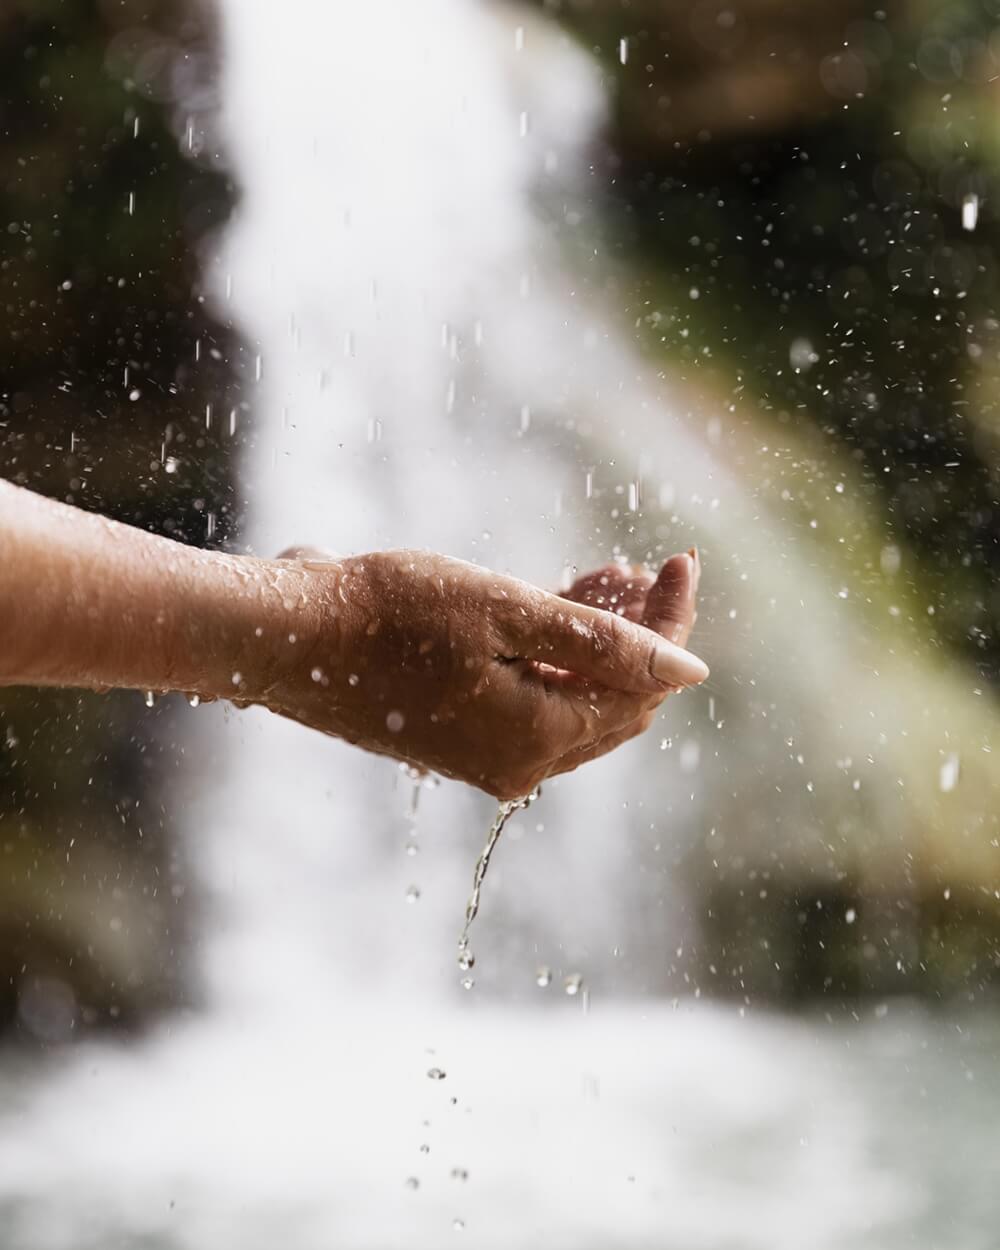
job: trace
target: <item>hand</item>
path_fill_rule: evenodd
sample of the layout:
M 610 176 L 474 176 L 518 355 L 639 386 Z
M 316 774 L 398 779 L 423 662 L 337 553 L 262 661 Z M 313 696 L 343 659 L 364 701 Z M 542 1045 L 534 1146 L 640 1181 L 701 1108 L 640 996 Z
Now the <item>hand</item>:
M 609 565 L 578 578 L 566 593 L 568 599 L 614 613 L 654 631 L 685 648 L 697 618 L 696 599 L 701 570 L 697 549 L 691 548 L 688 553 L 671 556 L 654 579 L 644 566 Z M 663 699 L 667 691 L 629 725 L 568 760 L 566 771 L 606 753 L 649 728 Z
M 519 797 L 548 777 L 571 770 L 642 731 L 667 693 L 705 680 L 706 666 L 683 648 L 693 623 L 697 562 L 688 554 L 671 557 L 656 577 L 609 568 L 581 579 L 563 599 L 518 580 L 427 552 L 402 551 L 379 552 L 332 562 L 298 551 L 293 566 L 305 574 L 304 595 L 319 607 L 314 635 L 279 651 L 275 680 L 249 698 L 277 712 L 371 750 L 472 783 L 499 798 Z

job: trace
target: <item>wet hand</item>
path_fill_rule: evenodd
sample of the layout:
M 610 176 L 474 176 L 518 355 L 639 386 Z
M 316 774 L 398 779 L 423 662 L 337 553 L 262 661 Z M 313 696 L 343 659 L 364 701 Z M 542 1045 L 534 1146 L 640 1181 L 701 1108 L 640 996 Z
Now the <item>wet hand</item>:
M 546 778 L 573 769 L 642 731 L 667 693 L 705 680 L 707 666 L 683 648 L 694 620 L 697 562 L 689 554 L 672 557 L 655 576 L 610 566 L 577 582 L 566 598 L 551 594 L 516 579 L 429 552 L 385 551 L 332 562 L 299 550 L 294 561 L 306 576 L 306 595 L 320 606 L 312 633 L 276 656 L 275 678 L 251 701 L 366 748 L 471 783 L 502 799 L 524 795 Z

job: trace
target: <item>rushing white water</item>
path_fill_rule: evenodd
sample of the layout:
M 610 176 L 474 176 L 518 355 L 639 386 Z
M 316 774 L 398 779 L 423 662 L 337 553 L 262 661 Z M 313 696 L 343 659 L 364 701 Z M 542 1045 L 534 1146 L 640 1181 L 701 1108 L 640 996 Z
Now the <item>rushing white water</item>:
M 454 952 L 470 871 L 493 807 L 453 785 L 423 791 L 412 823 L 410 785 L 395 768 L 262 714 L 200 709 L 189 717 L 198 762 L 170 792 L 186 823 L 205 892 L 205 1012 L 129 1047 L 93 1046 L 0 1088 L 0 1243 L 14 1250 L 64 1250 L 138 1243 L 187 1249 L 436 1246 L 460 1234 L 477 1246 L 774 1248 L 907 1245 L 916 1220 L 943 1221 L 942 1153 L 908 1157 L 914 1115 L 899 1074 L 925 1063 L 925 1039 L 941 1061 L 922 1078 L 933 1106 L 958 1105 L 987 1042 L 968 1047 L 918 1016 L 876 1027 L 746 1018 L 735 1008 L 608 1000 L 610 992 L 659 986 L 667 952 L 686 939 L 686 915 L 671 910 L 664 869 L 720 797 L 690 776 L 717 738 L 700 696 L 686 696 L 668 715 L 687 752 L 658 752 L 656 738 L 578 776 L 548 786 L 543 800 L 511 821 L 484 888 L 474 991 L 459 991 Z M 252 547 L 266 553 L 299 541 L 344 552 L 398 544 L 431 546 L 550 583 L 568 562 L 602 557 L 626 529 L 591 508 L 590 469 L 605 490 L 640 476 L 681 477 L 701 534 L 727 541 L 743 527 L 744 557 L 769 540 L 755 503 L 671 411 L 669 397 L 624 348 L 612 314 L 561 277 L 560 240 L 530 206 L 539 187 L 565 226 L 586 206 L 584 146 L 601 111 L 600 93 L 588 64 L 542 24 L 456 0 L 398 4 L 226 1 L 222 128 L 245 198 L 216 258 L 217 288 L 261 358 L 251 447 L 244 465 Z M 1000 1094 L 988 1080 L 948 1133 L 985 1138 Z M 596 990 L 589 1016 L 558 988 L 571 971 Z M 827 592 L 804 565 L 795 600 Z M 963 1201 L 973 1214 L 983 1194 L 966 1175 Z M 652 807 L 668 770 L 677 796 Z M 539 963 L 556 970 L 548 989 L 535 984 Z M 746 601 L 766 604 L 768 588 L 751 587 Z

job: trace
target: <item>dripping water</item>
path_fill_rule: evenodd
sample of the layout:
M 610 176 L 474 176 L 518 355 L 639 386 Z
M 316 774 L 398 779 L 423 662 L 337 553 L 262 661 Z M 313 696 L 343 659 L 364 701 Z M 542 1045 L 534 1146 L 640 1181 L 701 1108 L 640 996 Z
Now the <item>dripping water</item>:
M 458 944 L 458 963 L 463 972 L 470 970 L 475 962 L 475 957 L 469 946 L 469 933 L 471 925 L 478 913 L 482 886 L 494 851 L 504 828 L 511 815 L 530 806 L 540 796 L 540 786 L 529 794 L 512 800 L 502 801 L 487 836 L 486 844 L 475 865 L 472 890 L 466 906 L 464 926 Z

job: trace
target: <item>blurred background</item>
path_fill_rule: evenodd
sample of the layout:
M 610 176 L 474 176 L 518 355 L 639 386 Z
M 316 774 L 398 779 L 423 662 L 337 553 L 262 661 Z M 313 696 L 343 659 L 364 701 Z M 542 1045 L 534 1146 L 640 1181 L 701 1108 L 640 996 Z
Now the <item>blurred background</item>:
M 708 686 L 670 702 L 645 740 L 554 784 L 506 830 L 485 885 L 468 979 L 455 960 L 466 895 L 494 808 L 484 797 L 421 780 L 265 715 L 130 694 L 0 691 L 0 1244 L 10 1248 L 438 1245 L 454 1236 L 481 1247 L 992 1247 L 997 1210 L 992 1131 L 1000 1112 L 1000 789 L 992 759 L 998 684 L 1000 7 L 995 1 L 793 4 L 770 0 L 422 0 L 403 6 L 298 0 L 7 0 L 0 15 L 0 472 L 11 481 L 188 543 L 267 555 L 298 541 L 337 551 L 425 545 L 558 588 L 577 570 L 612 559 L 657 561 L 696 542 L 705 568 L 694 648 L 713 668 Z

